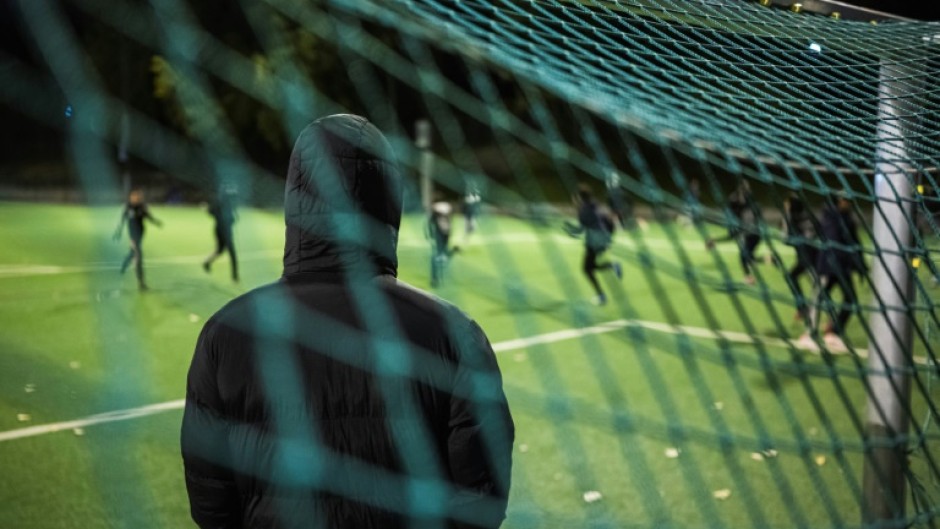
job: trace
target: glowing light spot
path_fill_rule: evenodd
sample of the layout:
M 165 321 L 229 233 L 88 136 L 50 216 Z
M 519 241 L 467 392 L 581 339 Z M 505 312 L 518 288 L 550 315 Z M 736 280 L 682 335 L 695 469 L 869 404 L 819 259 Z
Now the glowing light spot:
M 809 50 L 812 52 L 816 53 L 820 53 L 822 50 L 822 48 L 820 44 L 814 42 L 809 45 Z

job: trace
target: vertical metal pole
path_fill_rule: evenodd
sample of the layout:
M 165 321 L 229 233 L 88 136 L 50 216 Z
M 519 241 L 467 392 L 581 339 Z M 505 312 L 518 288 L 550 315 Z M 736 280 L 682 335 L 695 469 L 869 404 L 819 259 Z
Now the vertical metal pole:
M 121 174 L 124 193 L 124 199 L 129 194 L 132 183 L 128 166 L 128 147 L 130 131 L 129 122 L 127 110 L 123 110 L 120 120 L 119 142 L 117 155 L 119 168 Z M 121 99 L 123 104 L 128 107 L 130 106 L 128 74 L 128 58 L 127 43 L 121 45 L 120 65 L 121 85 Z
M 426 119 L 421 119 L 416 122 L 416 146 L 420 152 L 419 168 L 420 188 L 422 205 L 425 212 L 429 212 L 431 207 L 432 197 L 432 185 L 433 157 L 430 149 L 431 145 L 431 123 Z
M 905 518 L 905 478 L 907 470 L 906 436 L 908 432 L 911 391 L 909 374 L 912 364 L 912 311 L 904 309 L 913 302 L 912 282 L 906 249 L 910 247 L 912 239 L 910 216 L 914 171 L 910 164 L 904 138 L 908 128 L 906 122 L 915 111 L 917 67 L 909 64 L 902 66 L 884 60 L 880 68 L 875 188 L 877 202 L 874 210 L 873 235 L 878 254 L 872 272 L 872 285 L 876 299 L 882 307 L 871 315 L 871 342 L 869 346 L 869 364 L 865 462 L 863 482 L 863 519 L 865 523 L 896 522 Z

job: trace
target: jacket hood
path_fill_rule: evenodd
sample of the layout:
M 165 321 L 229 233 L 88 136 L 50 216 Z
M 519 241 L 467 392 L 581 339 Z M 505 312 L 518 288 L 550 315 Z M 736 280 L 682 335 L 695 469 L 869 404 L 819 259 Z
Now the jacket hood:
M 397 275 L 397 245 L 402 203 L 401 178 L 388 142 L 381 132 L 366 119 L 356 115 L 338 114 L 316 120 L 303 129 L 296 142 L 291 155 L 285 190 L 285 212 L 286 234 L 284 258 L 284 276 L 307 272 L 341 272 L 364 265 L 370 273 Z

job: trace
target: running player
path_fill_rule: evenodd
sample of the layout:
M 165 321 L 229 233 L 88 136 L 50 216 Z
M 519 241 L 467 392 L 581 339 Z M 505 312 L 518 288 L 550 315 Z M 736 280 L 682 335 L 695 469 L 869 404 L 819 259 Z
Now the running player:
M 236 284 L 239 280 L 237 258 L 233 235 L 233 225 L 237 217 L 235 211 L 233 194 L 229 192 L 223 192 L 209 204 L 208 212 L 215 219 L 215 227 L 214 231 L 216 242 L 216 250 L 204 261 L 202 266 L 206 272 L 210 272 L 212 263 L 227 250 L 230 258 L 232 279 Z
M 596 292 L 595 302 L 599 305 L 606 304 L 607 298 L 596 277 L 596 270 L 612 269 L 619 280 L 622 276 L 622 268 L 620 263 L 612 261 L 601 263 L 597 262 L 598 257 L 610 247 L 614 228 L 614 224 L 610 217 L 602 213 L 592 194 L 588 188 L 580 187 L 576 200 L 578 207 L 578 225 L 566 221 L 565 229 L 569 235 L 574 236 L 585 235 L 585 252 L 582 265 L 582 270 Z
M 742 182 L 730 198 L 728 206 L 735 220 L 728 228 L 728 234 L 724 237 L 709 239 L 706 243 L 706 247 L 712 249 L 717 243 L 734 240 L 738 244 L 740 261 L 744 275 L 744 282 L 749 285 L 755 284 L 756 280 L 752 272 L 753 266 L 756 262 L 755 251 L 761 240 L 757 227 L 755 211 L 756 204 L 753 199 L 747 182 Z
M 818 277 L 816 273 L 816 265 L 818 258 L 818 247 L 817 222 L 812 213 L 797 194 L 793 193 L 786 200 L 784 204 L 784 215 L 787 233 L 786 244 L 793 247 L 796 255 L 796 261 L 787 274 L 787 280 L 794 295 L 797 307 L 797 317 L 809 326 L 812 320 L 809 305 L 800 284 L 800 277 L 806 273 L 810 275 L 815 291 L 818 286 Z
M 158 226 L 162 226 L 161 222 L 152 215 L 144 201 L 143 192 L 138 189 L 134 189 L 130 193 L 126 204 L 122 212 L 121 219 L 114 235 L 114 240 L 119 240 L 125 223 L 127 224 L 130 241 L 130 250 L 123 262 L 120 271 L 122 275 L 133 260 L 135 264 L 135 270 L 139 288 L 142 292 L 148 288 L 144 280 L 143 265 L 142 240 L 144 233 L 144 220 L 146 219 Z

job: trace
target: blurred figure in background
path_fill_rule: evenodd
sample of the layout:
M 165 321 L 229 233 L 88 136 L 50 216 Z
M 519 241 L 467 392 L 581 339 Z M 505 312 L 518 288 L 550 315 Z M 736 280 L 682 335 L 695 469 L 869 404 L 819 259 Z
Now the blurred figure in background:
M 838 192 L 824 211 L 821 223 L 821 239 L 822 245 L 817 262 L 817 269 L 820 279 L 820 301 L 824 300 L 830 311 L 831 321 L 824 330 L 824 341 L 830 350 L 845 353 L 848 349 L 844 342 L 846 325 L 852 313 L 858 309 L 858 297 L 853 281 L 853 273 L 867 275 L 867 267 L 865 263 L 850 200 L 846 192 Z M 832 290 L 837 286 L 842 294 L 842 301 L 838 305 L 838 313 L 832 298 Z
M 577 237 L 583 234 L 585 241 L 585 251 L 582 264 L 582 270 L 594 289 L 596 294 L 595 302 L 599 305 L 606 305 L 607 297 L 596 278 L 596 270 L 612 269 L 619 280 L 622 276 L 622 267 L 617 261 L 598 263 L 597 258 L 609 248 L 612 242 L 615 225 L 612 219 L 607 215 L 602 213 L 589 188 L 582 186 L 579 190 L 574 202 L 578 205 L 578 224 L 566 222 L 564 226 L 567 233 L 573 237 Z
M 626 191 L 621 185 L 620 174 L 616 171 L 611 171 L 608 175 L 605 181 L 608 205 L 622 228 L 627 229 L 631 229 L 635 228 L 637 224 L 634 217 L 633 204 Z
M 224 189 L 209 203 L 208 211 L 215 221 L 214 233 L 216 242 L 216 249 L 203 263 L 203 268 L 206 272 L 210 272 L 212 263 L 227 250 L 230 258 L 232 280 L 237 283 L 239 281 L 237 257 L 233 237 L 233 226 L 237 218 L 235 207 L 236 196 L 233 189 Z
M 740 264 L 744 273 L 744 282 L 749 285 L 756 284 L 756 279 L 753 273 L 753 267 L 756 263 L 755 251 L 761 240 L 757 224 L 757 217 L 755 209 L 757 205 L 753 198 L 747 181 L 742 181 L 733 194 L 729 197 L 728 208 L 732 215 L 733 220 L 728 227 L 728 234 L 724 237 L 709 239 L 706 243 L 706 248 L 713 249 L 718 242 L 734 241 L 738 244 Z
M 809 327 L 812 322 L 811 306 L 807 301 L 800 283 L 801 276 L 808 273 L 812 282 L 814 295 L 818 287 L 818 276 L 816 272 L 816 266 L 818 259 L 818 248 L 817 221 L 810 210 L 796 193 L 791 193 L 784 203 L 784 219 L 787 236 L 786 244 L 794 248 L 796 260 L 794 264 L 787 273 L 787 280 L 795 299 L 797 310 L 796 316 Z
M 162 226 L 161 222 L 152 216 L 144 200 L 143 192 L 139 189 L 133 189 L 129 194 L 127 202 L 122 212 L 120 221 L 114 235 L 114 241 L 119 240 L 125 224 L 127 224 L 130 243 L 130 249 L 121 266 L 120 271 L 122 276 L 133 260 L 135 264 L 135 271 L 139 289 L 143 291 L 148 289 L 144 279 L 143 265 L 142 242 L 144 234 L 144 219 L 148 220 L 158 226 Z
M 453 208 L 449 202 L 442 200 L 437 200 L 432 204 L 427 226 L 427 235 L 432 244 L 431 261 L 431 288 L 437 288 L 442 284 L 446 267 L 452 255 L 459 251 L 459 247 L 449 247 L 449 241 L 451 233 Z
M 463 200 L 463 213 L 465 221 L 465 240 L 469 239 L 470 235 L 476 230 L 477 224 L 477 220 L 482 204 L 482 198 L 479 187 L 474 181 L 468 181 Z

